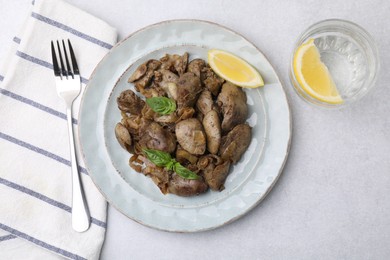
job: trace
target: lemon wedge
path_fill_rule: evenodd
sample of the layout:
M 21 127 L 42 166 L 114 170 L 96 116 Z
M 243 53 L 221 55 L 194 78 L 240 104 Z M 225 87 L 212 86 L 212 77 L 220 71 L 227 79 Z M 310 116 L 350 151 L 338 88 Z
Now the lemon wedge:
M 293 68 L 294 74 L 299 84 L 306 93 L 312 97 L 323 102 L 331 104 L 337 104 L 344 103 L 329 72 L 327 67 L 320 59 L 320 54 L 314 43 L 314 39 L 311 39 L 300 46 L 294 54 L 293 63 Z
M 254 88 L 259 87 L 264 85 L 264 82 L 259 72 L 244 60 L 228 52 L 221 50 L 216 49 L 212 49 L 208 51 L 208 62 L 210 66 L 217 75 L 226 80 L 238 86 L 248 88 Z

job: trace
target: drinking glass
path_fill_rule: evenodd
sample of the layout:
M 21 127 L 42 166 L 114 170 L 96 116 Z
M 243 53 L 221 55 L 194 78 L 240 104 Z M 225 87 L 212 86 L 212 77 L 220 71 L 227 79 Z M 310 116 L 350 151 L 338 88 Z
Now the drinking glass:
M 290 79 L 299 96 L 309 103 L 325 107 L 338 107 L 347 105 L 361 98 L 374 86 L 379 70 L 379 60 L 377 47 L 373 39 L 368 32 L 358 25 L 348 21 L 337 19 L 331 19 L 315 23 L 304 31 L 295 44 L 290 66 Z M 312 39 L 320 54 L 321 61 L 327 68 L 343 101 L 341 104 L 332 104 L 319 100 L 308 93 L 300 84 L 297 79 L 293 69 L 294 55 L 299 47 L 307 42 Z

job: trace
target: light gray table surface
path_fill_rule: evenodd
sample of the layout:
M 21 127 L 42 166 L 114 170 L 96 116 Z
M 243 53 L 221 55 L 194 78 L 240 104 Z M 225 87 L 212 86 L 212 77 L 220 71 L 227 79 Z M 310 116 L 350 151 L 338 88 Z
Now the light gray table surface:
M 140 28 L 164 20 L 183 18 L 192 18 L 212 21 L 233 29 L 246 37 L 265 53 L 281 79 L 288 97 L 292 113 L 293 131 L 290 154 L 281 177 L 267 198 L 249 213 L 235 222 L 214 230 L 200 233 L 181 234 L 158 231 L 141 225 L 129 219 L 110 206 L 108 212 L 108 226 L 105 242 L 100 259 L 390 259 L 390 75 L 387 71 L 390 66 L 390 0 L 365 1 L 359 0 L 329 1 L 262 1 L 250 0 L 244 1 L 204 0 L 190 1 L 126 0 L 68 0 L 73 4 L 106 21 L 118 29 L 120 39 Z M 357 103 L 340 110 L 326 110 L 310 106 L 301 100 L 293 90 L 288 77 L 289 60 L 294 43 L 300 33 L 312 23 L 329 18 L 339 18 L 353 21 L 367 29 L 377 42 L 381 61 L 381 71 L 376 85 L 368 95 Z M 0 1 L 0 62 L 4 58 L 9 45 L 27 13 L 31 0 Z

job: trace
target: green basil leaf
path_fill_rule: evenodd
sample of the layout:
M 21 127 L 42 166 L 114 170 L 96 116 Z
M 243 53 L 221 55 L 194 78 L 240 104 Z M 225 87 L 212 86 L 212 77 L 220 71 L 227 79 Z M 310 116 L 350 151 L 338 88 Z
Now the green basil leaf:
M 183 178 L 188 179 L 192 179 L 194 180 L 199 179 L 199 176 L 195 173 L 191 171 L 185 167 L 183 166 L 178 162 L 177 161 L 174 165 L 174 170 L 177 174 Z
M 171 163 L 172 159 L 170 154 L 162 151 L 150 149 L 145 149 L 143 150 L 149 160 L 156 165 L 160 167 L 164 167 Z
M 174 170 L 174 166 L 176 162 L 177 161 L 173 159 L 164 167 L 168 170 L 173 171 Z
M 176 109 L 176 104 L 174 100 L 166 97 L 151 97 L 153 98 L 148 98 L 147 97 L 146 102 L 151 108 L 154 112 L 164 115 L 167 115 L 173 113 Z
M 172 158 L 170 154 L 162 151 L 150 149 L 143 149 L 143 151 L 149 160 L 157 166 L 161 167 L 165 167 L 168 170 L 174 171 L 180 176 L 185 179 L 199 179 L 200 177 L 195 173 L 191 171 Z

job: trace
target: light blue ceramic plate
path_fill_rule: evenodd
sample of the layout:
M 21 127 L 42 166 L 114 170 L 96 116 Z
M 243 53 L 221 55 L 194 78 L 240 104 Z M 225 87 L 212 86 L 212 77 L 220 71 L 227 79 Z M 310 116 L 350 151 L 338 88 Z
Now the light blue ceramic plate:
M 136 32 L 117 44 L 98 65 L 90 79 L 84 94 L 80 111 L 79 130 L 80 141 L 86 165 L 93 181 L 109 203 L 131 219 L 147 226 L 162 230 L 180 232 L 191 232 L 212 229 L 233 221 L 246 213 L 261 201 L 271 189 L 280 175 L 288 154 L 291 135 L 291 117 L 285 93 L 276 73 L 266 58 L 255 46 L 240 35 L 226 28 L 210 22 L 191 20 L 175 20 L 155 24 Z M 170 194 L 164 196 L 151 179 L 133 171 L 128 164 L 130 155 L 120 147 L 115 137 L 114 130 L 115 125 L 121 118 L 115 99 L 124 89 L 133 89 L 132 85 L 127 83 L 127 79 L 140 64 L 149 59 L 162 57 L 166 53 L 175 54 L 190 53 L 190 60 L 199 57 L 207 60 L 207 50 L 212 48 L 223 49 L 241 57 L 257 68 L 265 80 L 265 86 L 258 89 L 245 89 L 248 99 L 249 113 L 248 122 L 252 127 L 252 140 L 248 149 L 238 163 L 232 167 L 222 192 L 211 191 L 196 197 L 185 198 Z

